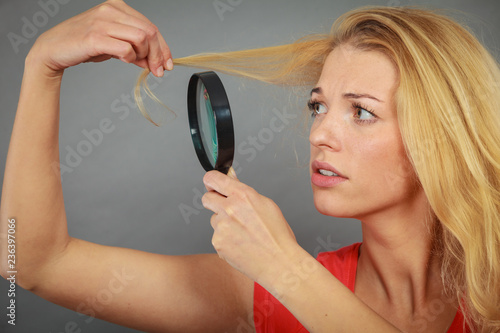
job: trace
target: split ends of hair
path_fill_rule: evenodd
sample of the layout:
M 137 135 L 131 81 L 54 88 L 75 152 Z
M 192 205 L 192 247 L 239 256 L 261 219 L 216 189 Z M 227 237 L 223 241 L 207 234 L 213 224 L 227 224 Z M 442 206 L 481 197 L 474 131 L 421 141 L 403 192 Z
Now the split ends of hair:
M 142 71 L 137 80 L 134 90 L 134 95 L 135 101 L 142 115 L 149 121 L 154 125 L 158 127 L 161 126 L 161 122 L 154 121 L 149 113 L 146 109 L 141 91 L 145 91 L 146 95 L 154 101 L 173 114 L 174 118 L 178 115 L 166 105 L 157 97 L 153 93 L 151 89 L 148 84 L 148 75 L 152 72 L 147 68 Z

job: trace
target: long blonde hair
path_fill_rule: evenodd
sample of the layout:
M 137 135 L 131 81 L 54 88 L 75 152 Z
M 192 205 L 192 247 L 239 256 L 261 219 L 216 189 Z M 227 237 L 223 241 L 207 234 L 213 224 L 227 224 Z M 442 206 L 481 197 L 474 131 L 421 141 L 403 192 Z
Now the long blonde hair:
M 469 31 L 451 19 L 433 11 L 414 8 L 366 7 L 346 13 L 335 22 L 330 34 L 308 36 L 291 44 L 259 49 L 222 53 L 202 54 L 174 60 L 174 64 L 209 69 L 280 85 L 313 85 L 318 78 L 327 55 L 337 46 L 348 43 L 360 49 L 384 52 L 399 69 L 399 87 L 396 95 L 399 125 L 407 154 L 422 187 L 426 194 L 436 225 L 434 238 L 441 263 L 441 273 L 447 292 L 456 299 L 471 329 L 478 332 L 495 332 L 500 330 L 500 70 L 497 62 Z M 143 84 L 148 72 L 144 71 L 138 82 Z M 141 105 L 141 112 L 149 118 Z

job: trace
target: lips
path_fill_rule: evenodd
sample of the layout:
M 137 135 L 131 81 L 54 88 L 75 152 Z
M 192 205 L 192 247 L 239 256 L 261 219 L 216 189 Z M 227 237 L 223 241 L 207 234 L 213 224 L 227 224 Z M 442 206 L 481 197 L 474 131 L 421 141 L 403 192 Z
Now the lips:
M 348 179 L 347 177 L 342 174 L 332 166 L 329 164 L 328 163 L 315 160 L 312 164 L 312 169 L 313 173 L 320 173 L 320 170 L 329 171 L 335 173 L 333 174 L 336 174 L 331 176 L 336 176 Z
M 311 166 L 313 172 L 311 176 L 311 180 L 312 184 L 321 187 L 332 187 L 342 183 L 348 180 L 348 178 L 342 174 L 332 166 L 325 162 L 318 161 L 314 161 Z

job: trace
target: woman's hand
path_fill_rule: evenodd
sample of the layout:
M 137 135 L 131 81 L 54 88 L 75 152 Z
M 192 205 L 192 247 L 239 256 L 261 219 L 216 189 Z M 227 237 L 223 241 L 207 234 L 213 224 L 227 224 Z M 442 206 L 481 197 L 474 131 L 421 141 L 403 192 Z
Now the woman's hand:
M 30 53 L 32 59 L 44 65 L 55 74 L 61 74 L 67 68 L 85 62 L 101 62 L 115 57 L 127 63 L 132 63 L 143 68 L 149 68 L 156 76 L 162 76 L 164 69 L 172 69 L 171 53 L 164 39 L 155 25 L 150 22 L 147 18 L 120 0 L 109 0 L 54 27 L 43 34 L 38 38 Z
M 202 198 L 203 206 L 215 213 L 211 218 L 211 224 L 214 230 L 212 243 L 218 254 L 232 266 L 252 279 L 260 283 L 272 280 L 279 274 L 278 266 L 294 256 L 298 248 L 302 250 L 298 245 L 291 229 L 282 214 L 278 206 L 270 199 L 259 194 L 252 188 L 240 182 L 236 177 L 233 169 L 230 169 L 229 176 L 216 171 L 207 172 L 204 178 L 204 183 L 208 191 Z

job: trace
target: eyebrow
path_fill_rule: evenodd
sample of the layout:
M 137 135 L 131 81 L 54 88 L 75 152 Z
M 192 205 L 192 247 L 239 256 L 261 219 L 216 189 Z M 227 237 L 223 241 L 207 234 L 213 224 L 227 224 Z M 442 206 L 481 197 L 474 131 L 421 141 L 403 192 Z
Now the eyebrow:
M 385 103 L 383 101 L 371 95 L 367 94 L 348 93 L 344 93 L 342 96 L 347 99 L 356 99 L 367 98 L 372 99 L 381 103 Z M 314 94 L 312 93 L 323 94 L 322 88 L 320 87 L 316 87 L 311 90 L 310 95 Z
M 322 94 L 322 89 L 320 87 L 316 87 L 312 89 L 310 93 L 311 97 L 313 93 Z

